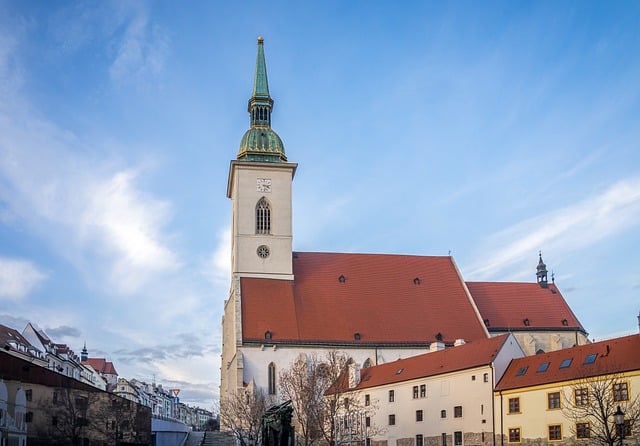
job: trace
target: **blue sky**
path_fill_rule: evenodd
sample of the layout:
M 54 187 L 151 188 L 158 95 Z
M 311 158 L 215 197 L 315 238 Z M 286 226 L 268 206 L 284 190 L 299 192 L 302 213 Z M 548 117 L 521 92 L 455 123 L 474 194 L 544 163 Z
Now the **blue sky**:
M 210 408 L 218 393 L 221 311 L 229 286 L 230 204 L 225 196 L 228 167 L 250 122 L 245 108 L 251 92 L 257 36 L 264 36 L 271 95 L 274 99 L 273 127 L 283 139 L 289 160 L 300 164 L 294 182 L 294 250 L 452 255 L 466 280 L 533 281 L 540 249 L 557 285 L 592 338 L 599 339 L 638 332 L 640 269 L 640 4 L 633 2 L 267 2 L 29 2 L 0 0 L 0 322 L 21 330 L 29 320 L 79 353 L 85 340 L 91 355 L 110 358 L 121 375 L 181 388 L 181 400 Z

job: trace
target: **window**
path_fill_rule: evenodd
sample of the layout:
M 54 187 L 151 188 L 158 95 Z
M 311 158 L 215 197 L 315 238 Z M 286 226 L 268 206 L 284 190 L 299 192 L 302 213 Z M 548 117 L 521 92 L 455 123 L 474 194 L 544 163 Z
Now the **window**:
M 442 433 L 441 436 L 441 440 L 442 446 L 447 446 L 447 437 L 446 433 Z
M 594 363 L 597 357 L 597 353 L 595 353 L 587 356 L 584 361 L 584 364 L 590 364 Z
M 415 445 L 418 446 L 424 446 L 423 437 L 423 435 L 419 434 L 417 436 L 416 434 Z
M 562 361 L 559 368 L 561 369 L 566 368 L 567 368 L 571 365 L 572 361 L 572 358 L 567 358 Z
M 446 415 L 446 410 L 441 410 L 441 418 L 446 418 L 447 414 Z
M 537 374 L 538 373 L 546 372 L 548 368 L 550 363 L 549 362 L 545 362 L 540 364 L 537 370 Z
M 256 206 L 256 234 L 270 234 L 270 206 L 266 199 L 263 196 L 258 202 Z
M 471 378 L 472 381 L 475 381 L 476 380 L 476 376 L 474 375 L 472 375 Z
M 418 386 L 413 386 L 413 398 L 416 399 L 417 399 L 419 394 L 419 390 Z
M 394 402 L 395 400 L 395 395 L 394 390 L 389 390 L 388 397 L 389 402 Z
M 488 373 L 484 373 L 483 376 L 483 382 L 487 383 L 489 381 L 488 377 Z
M 276 374 L 275 365 L 272 361 L 268 367 L 268 394 L 273 395 L 277 394 L 276 393 Z
M 626 382 L 622 382 L 618 383 L 614 383 L 613 386 L 613 393 L 614 401 L 618 402 L 621 401 L 626 401 L 629 399 L 628 394 L 628 387 Z
M 462 406 L 455 406 L 454 409 L 454 418 L 461 418 L 462 416 Z
M 519 397 L 515 397 L 517 398 L 509 398 L 509 413 L 520 413 L 520 404 Z
M 75 399 L 75 405 L 78 410 L 86 410 L 88 405 L 88 401 L 87 398 L 81 397 L 79 397 Z
M 422 398 L 426 397 L 426 384 L 422 384 L 421 386 L 420 384 L 420 397 Z
M 521 433 L 520 428 L 509 428 L 509 443 L 520 443 L 521 441 Z
M 390 414 L 388 417 L 388 424 L 391 425 L 395 425 L 396 421 L 395 414 Z
M 584 406 L 588 404 L 589 400 L 589 393 L 588 388 L 579 388 L 574 390 L 574 395 L 575 405 L 578 406 Z
M 58 418 L 56 416 L 52 416 L 51 421 L 51 425 L 53 426 L 57 426 L 58 422 Z
M 368 415 L 365 419 L 365 425 L 366 427 L 370 427 L 370 418 Z
M 25 391 L 25 396 L 27 401 L 32 401 L 32 391 L 33 390 L 29 389 Z
M 524 366 L 524 367 L 519 368 L 516 374 L 516 376 L 524 376 L 526 373 L 528 369 L 528 366 Z
M 369 394 L 365 394 L 365 406 L 369 406 L 370 404 L 370 396 Z
M 462 432 L 460 431 L 455 431 L 454 434 L 454 446 L 462 446 L 463 443 L 462 438 Z
M 562 434 L 561 425 L 550 425 L 548 428 L 548 440 L 551 441 L 558 441 L 562 440 Z
M 553 392 L 548 394 L 548 409 L 558 409 L 561 407 L 560 404 L 560 392 Z
M 33 422 L 33 412 L 27 412 L 25 415 L 25 421 L 26 423 L 30 423 Z
M 589 423 L 584 422 L 582 423 L 576 423 L 576 437 L 579 439 L 585 439 L 590 438 L 590 427 Z
M 416 410 L 416 421 L 419 422 L 423 421 L 423 410 Z

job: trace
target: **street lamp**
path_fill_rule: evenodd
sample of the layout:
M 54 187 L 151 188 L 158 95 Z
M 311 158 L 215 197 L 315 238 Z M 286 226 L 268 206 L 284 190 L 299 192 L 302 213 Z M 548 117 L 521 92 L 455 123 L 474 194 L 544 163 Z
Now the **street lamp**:
M 617 411 L 613 414 L 614 418 L 614 422 L 617 428 L 618 435 L 619 441 L 619 446 L 622 446 L 623 442 L 622 441 L 624 434 L 624 428 L 625 420 L 624 418 L 625 414 L 621 409 L 619 405 L 617 407 Z

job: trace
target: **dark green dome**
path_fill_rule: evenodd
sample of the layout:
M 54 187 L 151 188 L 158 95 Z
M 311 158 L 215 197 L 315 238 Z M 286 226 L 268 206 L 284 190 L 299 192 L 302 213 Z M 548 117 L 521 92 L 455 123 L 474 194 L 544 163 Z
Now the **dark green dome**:
M 285 153 L 284 145 L 281 139 L 274 130 L 268 127 L 253 127 L 246 131 L 242 138 L 237 158 L 239 160 L 265 162 L 286 162 L 287 160 Z

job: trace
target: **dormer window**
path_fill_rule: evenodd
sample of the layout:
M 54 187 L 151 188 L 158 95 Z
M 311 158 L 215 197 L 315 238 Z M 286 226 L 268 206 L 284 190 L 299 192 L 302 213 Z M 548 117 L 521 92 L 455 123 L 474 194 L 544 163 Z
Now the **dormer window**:
M 356 332 L 354 335 L 354 339 L 357 341 L 359 341 L 361 338 L 361 336 L 359 332 Z
M 530 320 L 527 318 L 526 317 L 523 321 L 523 324 L 526 326 L 530 326 Z
M 264 335 L 265 339 L 267 340 L 271 340 L 272 338 L 272 333 L 270 331 L 266 331 Z

